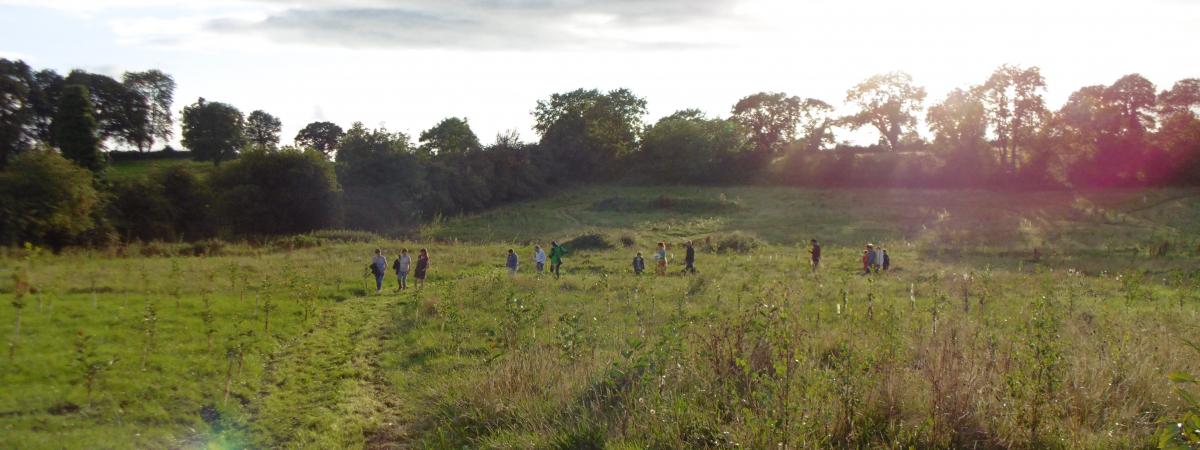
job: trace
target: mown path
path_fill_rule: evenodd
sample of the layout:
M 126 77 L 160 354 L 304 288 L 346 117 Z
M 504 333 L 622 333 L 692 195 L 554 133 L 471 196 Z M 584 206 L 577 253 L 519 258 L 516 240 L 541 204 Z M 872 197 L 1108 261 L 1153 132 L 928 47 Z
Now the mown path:
M 394 420 L 398 401 L 380 373 L 379 366 L 384 341 L 394 335 L 396 324 L 394 313 L 402 302 L 402 297 L 389 295 L 352 298 L 329 306 L 323 311 L 312 330 L 280 346 L 268 361 L 258 398 L 252 407 L 251 428 L 270 447 L 307 448 L 403 448 L 398 442 L 406 441 L 405 429 Z

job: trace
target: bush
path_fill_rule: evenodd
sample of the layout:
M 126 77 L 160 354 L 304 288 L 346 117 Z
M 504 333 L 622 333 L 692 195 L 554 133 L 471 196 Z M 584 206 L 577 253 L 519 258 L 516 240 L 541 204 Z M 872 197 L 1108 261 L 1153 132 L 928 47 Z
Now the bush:
M 54 151 L 41 149 L 24 153 L 13 159 L 7 169 L 0 173 L 0 243 L 17 244 L 25 241 L 48 244 L 56 249 L 73 242 L 96 224 L 92 214 L 100 202 L 100 196 L 94 186 L 91 172 L 72 163 Z
M 592 233 L 579 236 L 562 244 L 569 250 L 598 250 L 609 249 L 614 247 L 605 237 L 599 234 Z
M 722 235 L 714 239 L 715 243 L 715 250 L 723 253 L 728 252 L 747 253 L 762 245 L 762 241 L 756 237 L 752 235 L 738 231 Z
M 250 151 L 213 173 L 212 188 L 218 193 L 216 203 L 217 216 L 224 227 L 235 234 L 248 235 L 270 235 L 303 233 L 335 224 L 338 220 L 338 187 L 331 164 L 319 152 L 286 149 L 278 151 Z
M 212 196 L 207 186 L 186 166 L 174 166 L 147 178 L 118 182 L 112 188 L 113 199 L 109 209 L 109 215 L 118 231 L 124 239 L 155 240 L 201 239 L 212 236 L 215 232 L 213 228 L 210 207 Z

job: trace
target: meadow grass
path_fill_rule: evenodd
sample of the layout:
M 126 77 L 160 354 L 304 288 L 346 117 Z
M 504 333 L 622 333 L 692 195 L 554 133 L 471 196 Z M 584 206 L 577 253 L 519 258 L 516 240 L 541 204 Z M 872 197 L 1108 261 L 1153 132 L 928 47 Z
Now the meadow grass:
M 822 191 L 773 188 L 602 188 L 568 191 L 546 200 L 431 224 L 424 242 L 306 242 L 317 246 L 290 251 L 232 243 L 213 257 L 171 257 L 169 244 L 35 256 L 13 248 L 0 255 L 9 275 L 0 281 L 0 330 L 8 345 L 0 370 L 0 448 L 258 447 L 348 448 L 1151 448 L 1160 425 L 1185 408 L 1166 375 L 1172 372 L 1200 373 L 1200 359 L 1182 341 L 1200 336 L 1200 301 L 1196 275 L 1196 191 L 1171 190 L 1036 194 L 926 191 Z M 375 246 L 392 255 L 401 247 L 430 249 L 433 263 L 426 287 L 376 295 L 363 270 Z M 587 233 L 600 234 L 612 248 L 569 252 L 561 279 L 532 273 L 531 242 L 565 241 Z M 672 245 L 670 276 L 632 276 L 629 259 L 661 239 Z M 887 244 L 894 266 L 888 273 L 860 276 L 860 246 L 868 241 Z M 679 273 L 683 239 L 700 242 L 697 276 Z M 821 237 L 825 255 L 821 271 L 811 273 L 805 242 Z M 515 277 L 502 268 L 506 248 L 516 248 L 524 266 Z M 716 250 L 724 239 L 756 242 L 749 252 Z M 23 283 L 20 334 L 15 333 L 17 293 Z

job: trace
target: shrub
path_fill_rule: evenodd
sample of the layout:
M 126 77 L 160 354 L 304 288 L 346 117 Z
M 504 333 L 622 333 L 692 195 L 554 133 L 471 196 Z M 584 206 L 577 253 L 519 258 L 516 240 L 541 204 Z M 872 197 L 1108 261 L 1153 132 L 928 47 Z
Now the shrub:
M 72 163 L 54 151 L 42 149 L 23 153 L 12 160 L 8 168 L 0 174 L 0 243 L 13 244 L 25 241 L 49 244 L 56 249 L 74 241 L 95 225 L 93 213 L 101 198 L 93 185 L 92 173 Z
M 722 253 L 726 252 L 747 253 L 762 245 L 762 241 L 756 237 L 747 233 L 737 231 L 727 234 L 721 235 L 714 239 L 715 243 L 715 250 Z
M 562 244 L 569 250 L 598 250 L 609 249 L 614 247 L 603 235 L 592 233 L 581 235 Z
M 338 210 L 338 187 L 331 164 L 317 151 L 302 152 L 293 148 L 278 151 L 251 151 L 214 173 L 212 179 L 213 189 L 219 193 L 216 200 L 217 215 L 224 226 L 235 234 L 254 235 L 294 234 L 327 227 L 337 222 Z

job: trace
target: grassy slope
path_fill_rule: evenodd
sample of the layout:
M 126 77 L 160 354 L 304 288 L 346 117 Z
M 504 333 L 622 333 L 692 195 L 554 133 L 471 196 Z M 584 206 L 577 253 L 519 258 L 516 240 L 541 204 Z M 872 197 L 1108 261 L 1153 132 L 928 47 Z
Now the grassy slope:
M 33 273 L 43 306 L 30 299 L 13 355 L 0 366 L 0 448 L 218 446 L 520 448 L 601 444 L 610 448 L 687 447 L 738 442 L 742 447 L 857 445 L 1029 445 L 1022 381 L 1028 381 L 1031 301 L 1044 295 L 1056 302 L 1048 313 L 1060 322 L 1053 345 L 1063 356 L 1039 444 L 1085 448 L 1144 446 L 1158 422 L 1180 406 L 1164 379 L 1169 370 L 1200 372 L 1200 362 L 1177 341 L 1200 333 L 1196 291 L 1162 284 L 1163 279 L 1195 267 L 1198 203 L 1194 191 L 1021 194 L 953 193 L 934 191 L 818 191 L 766 188 L 596 188 L 448 222 L 430 232 L 473 244 L 398 243 L 344 244 L 286 253 L 179 259 L 181 270 L 174 276 L 169 259 L 74 254 L 43 258 Z M 568 256 L 563 281 L 523 274 L 510 279 L 501 268 L 506 241 L 566 239 L 588 230 L 632 236 L 644 250 L 652 242 L 746 229 L 772 244 L 748 255 L 700 253 L 701 276 L 631 277 L 626 271 L 631 250 L 577 251 Z M 426 290 L 365 297 L 360 267 L 374 245 L 392 249 L 428 245 L 435 259 Z M 76 329 L 97 337 L 99 354 L 121 358 L 101 380 L 90 405 L 79 385 L 71 347 Z M 854 277 L 859 243 L 887 241 L 898 270 L 878 277 Z M 228 400 L 223 397 L 227 345 L 239 331 L 254 331 L 247 360 Z M 826 268 L 813 277 L 795 244 L 814 234 L 826 241 Z M 146 298 L 157 299 L 157 333 L 145 371 L 141 368 Z M 211 289 L 218 327 L 213 351 L 206 349 L 199 299 Z M 265 278 L 278 305 L 267 337 L 254 298 Z M 12 337 L 11 276 L 0 280 L 0 333 Z M 299 301 L 308 283 L 319 287 L 320 312 L 305 323 Z M 673 209 L 638 206 L 662 193 L 698 200 Z M 631 211 L 592 211 L 595 202 L 617 196 L 633 199 Z M 1151 258 L 1143 249 L 1164 239 L 1179 243 L 1169 257 Z M 1153 270 L 1133 284 L 1112 275 L 1133 268 Z M 1050 249 L 1041 263 L 1025 261 L 1024 251 L 1032 245 Z M 229 281 L 230 262 L 247 276 Z M 1086 268 L 1087 276 L 1068 275 L 1066 268 Z M 961 297 L 965 286 L 970 310 L 963 311 Z M 178 310 L 171 292 L 181 285 Z M 971 255 L 954 254 L 959 242 Z

